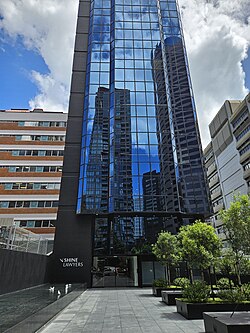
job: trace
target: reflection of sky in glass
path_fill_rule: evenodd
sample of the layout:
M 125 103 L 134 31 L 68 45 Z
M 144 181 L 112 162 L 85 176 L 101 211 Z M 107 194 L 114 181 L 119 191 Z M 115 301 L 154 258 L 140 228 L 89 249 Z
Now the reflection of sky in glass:
M 186 141 L 193 137 L 193 145 L 197 163 L 200 164 L 200 149 L 197 139 L 193 100 L 180 22 L 175 1 L 127 0 L 96 0 L 92 2 L 88 57 L 84 110 L 82 163 L 81 170 L 82 179 L 80 185 L 84 190 L 79 195 L 82 202 L 82 209 L 107 211 L 118 210 L 152 210 L 147 204 L 147 197 L 158 197 L 157 210 L 181 210 L 181 200 L 192 210 L 203 211 L 206 204 L 206 198 L 200 204 L 194 196 L 194 186 L 200 188 L 200 199 L 204 193 L 204 176 L 202 171 L 195 174 L 195 169 L 191 170 L 190 164 L 194 160 L 191 156 Z M 184 179 L 188 164 L 190 181 Z M 155 189 L 146 188 L 151 181 Z M 109 207 L 103 203 L 105 197 Z M 88 173 L 93 178 L 90 182 Z M 106 167 L 109 173 L 103 172 Z M 195 184 L 193 173 L 197 179 Z M 179 139 L 182 135 L 184 140 Z

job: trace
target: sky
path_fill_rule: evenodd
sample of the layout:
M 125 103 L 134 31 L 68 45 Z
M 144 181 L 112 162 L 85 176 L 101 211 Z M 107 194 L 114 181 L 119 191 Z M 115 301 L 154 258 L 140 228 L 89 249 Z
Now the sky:
M 67 112 L 73 54 L 74 38 L 77 14 L 78 0 L 0 0 L 0 109 L 23 108 L 42 108 L 47 110 Z M 210 140 L 208 125 L 223 104 L 225 100 L 230 99 L 242 100 L 250 89 L 250 0 L 179 0 L 183 27 L 198 115 L 203 147 L 207 145 Z

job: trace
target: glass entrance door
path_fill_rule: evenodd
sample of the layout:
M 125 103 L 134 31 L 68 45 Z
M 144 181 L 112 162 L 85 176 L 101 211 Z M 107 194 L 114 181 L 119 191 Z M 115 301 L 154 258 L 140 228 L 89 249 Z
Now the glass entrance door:
M 129 256 L 115 256 L 111 257 L 93 257 L 92 278 L 92 287 L 125 287 L 138 286 L 137 260 L 137 257 Z

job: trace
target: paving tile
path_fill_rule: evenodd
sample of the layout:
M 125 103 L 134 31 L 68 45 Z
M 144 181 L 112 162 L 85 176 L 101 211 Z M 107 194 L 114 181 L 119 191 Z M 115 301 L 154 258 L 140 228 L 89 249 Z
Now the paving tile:
M 158 299 L 151 296 L 151 289 L 123 289 L 90 289 L 83 293 L 79 298 L 74 301 L 51 322 L 42 330 L 38 333 L 96 333 L 184 333 L 200 333 L 204 332 L 203 320 L 189 321 L 177 313 L 175 306 L 167 306 Z

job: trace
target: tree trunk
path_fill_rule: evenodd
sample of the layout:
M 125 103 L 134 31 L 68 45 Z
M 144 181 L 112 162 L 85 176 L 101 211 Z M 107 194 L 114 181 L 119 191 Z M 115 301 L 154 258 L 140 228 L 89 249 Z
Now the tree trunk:
M 236 264 L 235 268 L 236 266 L 236 273 L 239 286 L 241 286 L 242 283 L 241 282 L 240 270 L 240 266 L 238 260 L 237 260 Z
M 215 268 L 213 265 L 213 272 L 215 283 L 216 287 L 217 285 L 217 281 L 218 283 L 217 279 L 216 270 L 215 272 Z
M 213 283 L 211 275 L 211 266 L 209 266 L 208 271 L 210 284 L 211 288 L 211 292 L 213 300 L 215 299 L 214 294 Z
M 193 269 L 191 268 L 190 268 L 190 281 L 192 285 L 194 281 L 193 273 Z
M 167 269 L 167 282 L 169 286 L 171 284 L 170 275 L 170 267 L 169 262 L 166 267 Z
M 203 283 L 205 281 L 204 272 L 202 268 L 201 270 L 201 276 Z

